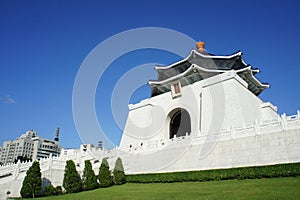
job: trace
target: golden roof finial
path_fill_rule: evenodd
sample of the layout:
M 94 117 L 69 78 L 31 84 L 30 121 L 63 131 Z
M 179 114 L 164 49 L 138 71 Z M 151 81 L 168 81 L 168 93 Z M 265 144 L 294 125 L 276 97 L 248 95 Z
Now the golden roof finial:
M 204 51 L 205 43 L 200 41 L 199 42 L 198 41 L 196 45 L 198 52 L 203 53 Z

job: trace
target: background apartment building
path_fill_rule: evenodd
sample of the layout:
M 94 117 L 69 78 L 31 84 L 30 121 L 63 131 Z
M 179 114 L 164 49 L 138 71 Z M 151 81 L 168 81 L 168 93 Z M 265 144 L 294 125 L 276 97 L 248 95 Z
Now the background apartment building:
M 23 134 L 17 139 L 8 141 L 4 141 L 2 148 L 0 152 L 0 163 L 4 164 L 13 163 L 20 155 L 24 158 L 30 158 L 34 160 L 47 157 L 49 157 L 51 153 L 54 156 L 59 156 L 62 148 L 59 142 L 59 128 L 57 128 L 56 133 L 55 139 L 53 140 L 46 139 L 38 136 L 37 132 L 33 130 L 30 130 Z

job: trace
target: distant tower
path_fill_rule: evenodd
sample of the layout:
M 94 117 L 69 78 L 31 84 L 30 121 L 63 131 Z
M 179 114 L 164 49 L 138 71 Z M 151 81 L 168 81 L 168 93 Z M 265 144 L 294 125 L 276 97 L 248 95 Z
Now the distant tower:
M 100 139 L 100 141 L 98 141 L 98 149 L 101 149 L 102 151 L 103 147 L 103 143 Z
M 58 127 L 57 126 L 56 133 L 54 140 L 58 142 L 59 140 L 59 136 L 60 128 Z

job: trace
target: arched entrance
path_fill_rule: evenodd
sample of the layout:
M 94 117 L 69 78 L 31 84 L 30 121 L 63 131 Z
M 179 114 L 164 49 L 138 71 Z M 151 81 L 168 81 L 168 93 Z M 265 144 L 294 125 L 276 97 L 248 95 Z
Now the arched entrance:
M 173 136 L 179 137 L 189 135 L 191 132 L 191 121 L 189 113 L 184 109 L 179 109 L 172 115 L 169 127 L 170 139 L 175 137 Z

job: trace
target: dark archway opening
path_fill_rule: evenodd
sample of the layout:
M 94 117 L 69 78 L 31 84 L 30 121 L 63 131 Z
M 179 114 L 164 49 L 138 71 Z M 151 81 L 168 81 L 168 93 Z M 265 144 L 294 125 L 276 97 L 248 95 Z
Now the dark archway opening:
M 191 122 L 189 113 L 185 110 L 183 109 L 181 109 L 174 113 L 171 119 L 169 129 L 170 135 L 170 139 L 175 137 L 173 136 L 177 135 L 175 136 L 178 137 L 189 135 L 191 132 Z

